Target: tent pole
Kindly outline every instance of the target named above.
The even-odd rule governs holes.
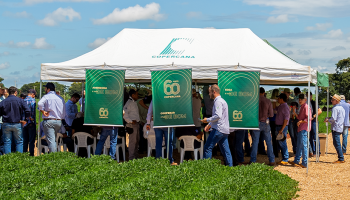
[[[309,151],[310,145],[309,147],[310,141],[309,143],[310,134],[310,130],[309,132],[310,126],[310,118],[309,111],[310,109],[307,110],[308,114],[308,120],[307,135],[307,142],[308,140],[307,145],[307,169],[306,173],[308,174],[309,164]],[[308,104],[309,109],[310,107],[309,108],[310,104],[310,80],[308,83],[308,99],[307,97]]]
[[[172,137],[172,135],[170,133],[171,128],[169,126],[168,128],[168,135],[167,148],[167,157],[169,160],[169,145],[170,137]]]
[[[82,104],[80,110],[80,112],[84,112],[85,111],[81,108],[84,107],[85,102],[84,91],[84,80],[82,80],[82,94],[81,92],[82,96],[81,99],[82,97]]]
[[[40,142],[41,144],[40,140],[41,142],[40,132],[41,116],[40,112],[39,114],[39,121],[38,132],[37,147],[38,148],[37,151],[37,156],[38,156],[41,154],[40,149],[41,149],[40,145],[41,147]],[[40,78],[40,86],[39,95],[39,99],[43,98],[42,97],[42,81]]]
[[[329,86],[327,89],[327,119],[329,116]],[[327,131],[326,146],[326,156],[328,153],[328,132],[329,128],[328,130],[328,124],[330,123],[326,122]]]
[[[315,104],[316,102],[315,108],[316,112],[315,110],[316,118],[316,131],[315,129],[316,133],[315,131],[316,137],[316,162],[319,162],[320,155],[319,152],[320,148],[319,150],[319,139],[318,130],[319,132],[318,127],[318,88],[319,90],[317,83],[316,86],[316,90],[315,92],[316,96],[316,100]]]

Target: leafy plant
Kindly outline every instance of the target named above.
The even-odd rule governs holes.
[[[31,157],[27,154],[14,153],[0,157],[0,199],[7,199],[291,199],[295,197],[298,190],[298,182],[266,165],[260,164],[253,164],[248,166],[228,167],[221,165],[219,160],[211,159],[185,162],[179,166],[170,166],[167,159],[155,159],[151,157],[125,162],[120,164],[106,156],[94,156],[90,159],[80,158],[71,153],[64,153],[58,152],[35,157]]]

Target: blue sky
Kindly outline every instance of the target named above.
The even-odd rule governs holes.
[[[62,62],[74,58],[90,51],[102,44],[124,28],[152,28],[156,29],[173,28],[214,28],[218,29],[235,28],[249,28],[262,39],[266,39],[275,46],[299,63],[310,66],[320,71],[333,73],[338,60],[350,57],[350,38],[349,13],[350,1],[346,0],[285,0],[281,1],[275,0],[189,1],[147,1],[78,0],[0,0],[0,76],[5,78],[4,82],[6,86],[14,85],[16,80],[18,88],[24,84],[40,80],[40,63],[49,63]]]

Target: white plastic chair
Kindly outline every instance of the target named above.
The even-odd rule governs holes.
[[[180,163],[182,163],[184,158],[185,151],[192,151],[194,152],[194,156],[195,160],[198,160],[197,155],[199,149],[200,155],[200,159],[203,159],[203,149],[204,143],[201,139],[200,141],[196,136],[182,136],[178,139],[181,140],[182,140],[184,144],[184,148],[181,148]],[[196,140],[201,143],[201,147],[196,149],[194,147],[194,141]]]
[[[63,135],[61,133],[57,133],[56,140],[57,147],[57,151],[60,152],[63,146],[63,152],[66,152],[67,151],[67,147],[66,144],[63,143]]]
[[[48,146],[43,145],[41,144],[41,140],[46,138],[46,136],[41,137],[43,138],[39,138],[39,141],[38,139],[40,148],[39,151],[40,149],[39,153],[40,151],[39,155],[41,155],[43,149],[45,154],[46,153],[47,155],[48,151]]]
[[[103,154],[108,155],[108,153],[107,149],[110,149],[110,136],[108,136],[105,141],[104,145]]]
[[[74,141],[75,154],[78,155],[78,151],[80,147],[85,147],[87,150],[88,158],[92,157],[91,156],[91,147],[94,147],[95,145],[96,144],[88,145],[87,142],[87,138],[89,137],[93,139],[94,139],[94,144],[95,142],[96,141],[93,136],[85,132],[78,132],[73,135]],[[78,140],[76,145],[76,139]]]
[[[155,135],[148,135],[147,139],[148,145],[148,157],[152,156],[151,155],[151,151],[156,148],[156,140]],[[166,148],[164,145],[162,148],[162,158],[164,158],[164,151]],[[164,144],[164,141],[163,142]]]
[[[116,138],[121,139],[122,139],[122,143],[121,144],[117,144],[116,149],[116,154],[117,162],[119,162],[119,148],[122,148],[123,156],[123,161],[125,161],[125,137],[121,137],[119,136]]]

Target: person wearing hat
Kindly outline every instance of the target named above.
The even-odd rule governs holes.
[[[291,113],[288,126],[288,131],[291,138],[291,140],[293,148],[293,152],[294,154],[296,153],[297,143],[297,132],[296,121]],[[293,102],[295,102],[294,100],[290,98],[290,96],[291,92],[289,88],[285,88],[284,90],[284,94],[286,94],[287,98],[287,105],[291,107]],[[299,91],[297,90],[296,90],[297,92]]]
[[[283,134],[286,139],[287,136],[288,125],[290,118],[290,110],[288,105],[287,104],[287,96],[284,92],[278,96],[278,103],[280,104],[277,108],[277,112],[275,121],[276,125],[276,132],[278,132],[278,136],[279,135]],[[287,144],[285,139],[281,139],[283,140],[278,140],[279,145],[281,149],[282,156],[282,160],[277,164],[285,165],[289,164],[288,163],[289,156]]]
[[[342,149],[343,154],[346,155],[347,145],[348,132],[348,128],[350,127],[349,119],[350,109],[350,105],[344,100],[346,100],[344,95],[340,95],[341,101],[340,100],[340,105],[344,108],[345,112],[345,116],[343,132],[342,137],[343,138]]]
[[[63,98],[55,93],[55,86],[52,82],[48,82],[45,87],[45,91],[46,93],[38,103],[38,105],[39,109],[42,114],[43,122],[43,129],[46,135],[48,145],[50,152],[57,152],[56,136],[58,132],[60,132],[61,127],[64,122],[66,109],[65,108],[65,102]]]
[[[26,121],[22,120],[22,113],[25,113],[25,119],[28,120],[30,116],[30,110],[25,102],[21,99],[17,97],[17,87],[12,86],[8,89],[9,93],[9,97],[3,100],[0,104],[0,114],[3,118],[3,131],[4,153],[6,154],[11,153],[11,147],[13,138],[16,146],[16,151],[22,153],[23,151],[23,137],[22,126],[26,124]]]
[[[344,154],[343,156],[340,140],[340,136],[343,132],[344,126],[345,112],[344,108],[340,105],[341,98],[339,95],[335,94],[332,98],[331,102],[333,106],[332,111],[332,117],[328,119],[327,117],[324,122],[329,122],[331,123],[331,127],[333,140],[333,144],[337,152],[338,156],[338,160],[332,163],[335,163],[333,164],[340,163],[344,163]]]
[[[299,114],[298,112],[297,114],[295,109],[293,109],[293,115],[295,115],[297,119],[298,134],[297,139],[297,144],[298,148],[297,148],[295,157],[294,161],[290,162],[289,163],[295,166],[299,166],[303,168],[306,168],[308,163],[308,145],[307,147],[308,141],[308,131],[311,131],[311,126],[308,126],[308,124],[311,125],[312,118],[312,114],[311,109],[307,103],[307,98],[305,94],[300,94],[298,99],[300,107]],[[299,163],[302,156],[303,160],[302,158],[302,164],[300,165]]]
[[[30,110],[30,116],[28,120],[27,121],[26,125],[23,126],[23,152],[28,152],[28,145],[29,147],[30,156],[34,156],[34,152],[36,135],[36,103],[35,98],[36,92],[34,89],[30,89],[27,96],[24,100],[25,104],[26,103]]]

